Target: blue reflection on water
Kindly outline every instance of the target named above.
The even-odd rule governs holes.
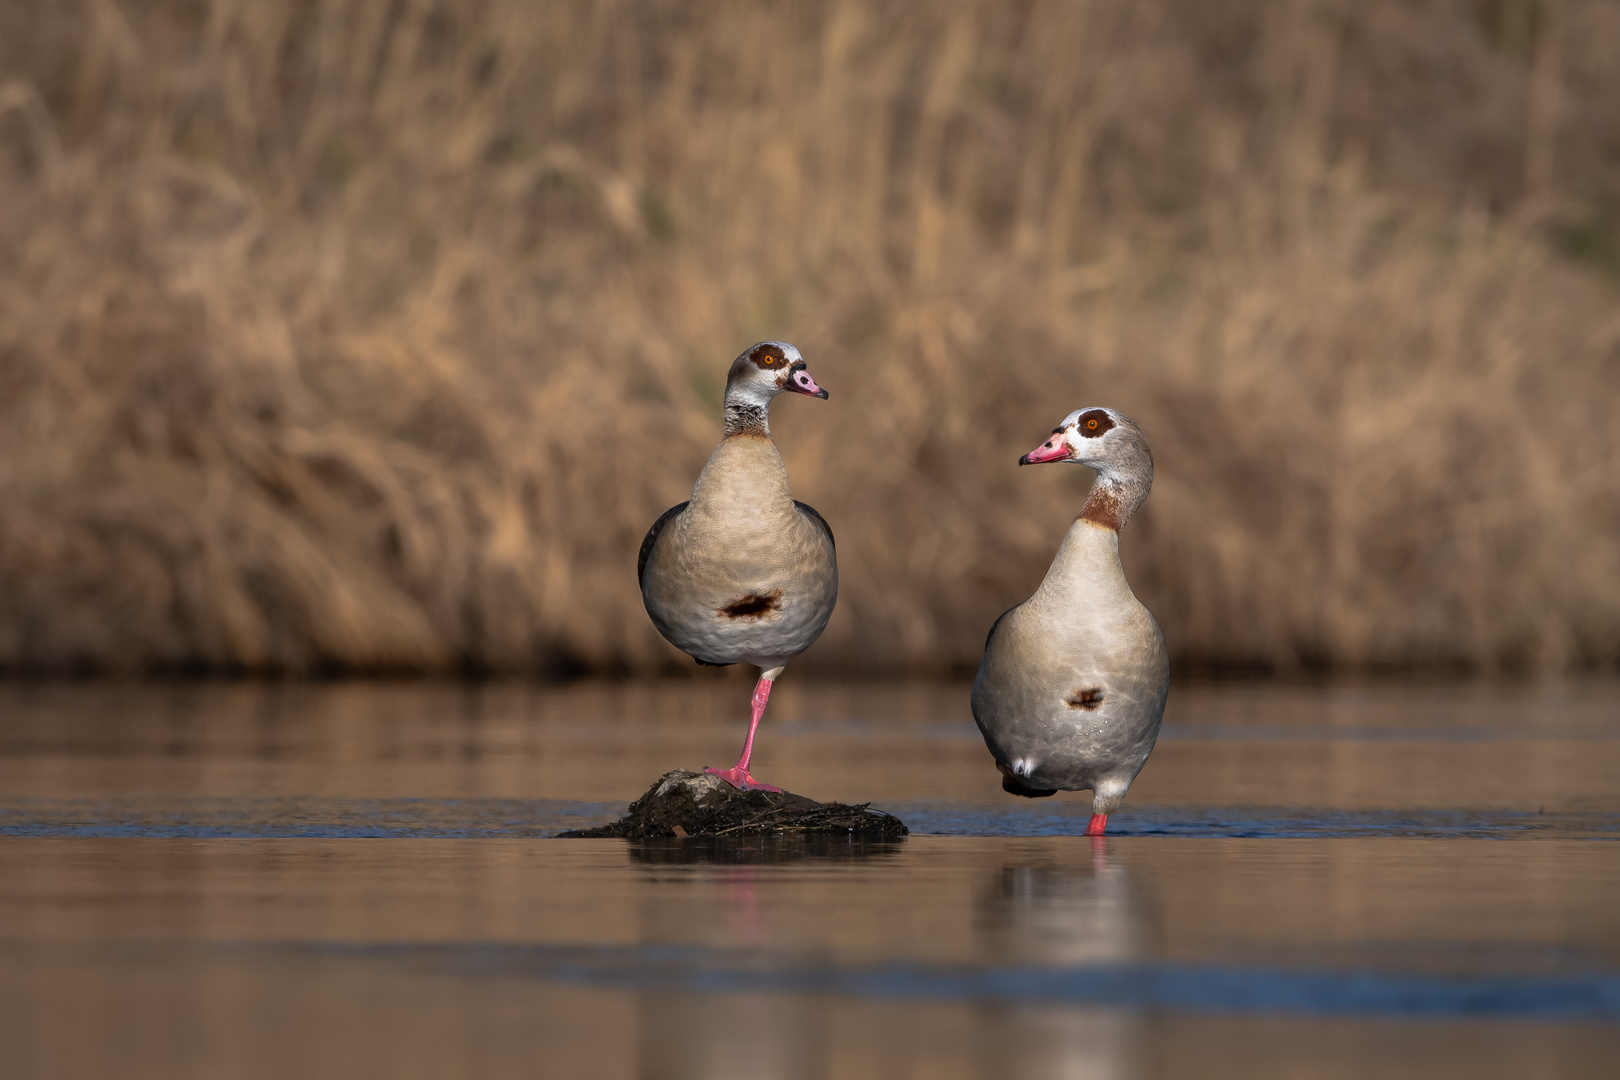
[[[1331,810],[1303,807],[1215,807],[1148,805],[1127,805],[1107,822],[1109,835],[1233,838],[1315,838],[1393,836],[1502,839],[1535,836],[1580,839],[1620,839],[1620,814],[1451,809],[1413,810]],[[900,816],[916,834],[971,836],[1067,836],[1083,834],[1092,813],[1089,798],[1041,805],[976,805],[924,800],[880,804],[882,808]]]
[[[549,836],[566,829],[589,826],[618,817],[623,804],[538,799],[484,798],[264,798],[254,799],[192,798],[152,800],[23,799],[0,804],[0,836],[226,838],[519,838]]]
[[[250,799],[206,798],[145,800],[21,799],[0,804],[0,836],[67,837],[277,838],[537,838],[610,821],[624,811],[622,804],[544,799],[480,798],[282,798]],[[1200,807],[1129,804],[1109,821],[1110,835],[1228,838],[1317,838],[1389,836],[1508,839],[1530,837],[1620,840],[1620,814],[1454,809],[1412,810],[1328,810],[1304,807]],[[1038,837],[1082,835],[1091,814],[1088,800],[1073,800],[1036,804],[982,804],[936,800],[879,802],[878,806],[901,817],[916,835]]]
[[[1490,973],[1454,977],[1395,971],[1343,971],[1143,961],[1054,966],[973,967],[899,962],[860,967],[794,962],[794,958],[675,945],[573,946],[523,944],[311,943],[290,945],[239,945],[236,950],[292,952],[335,958],[403,962],[453,975],[531,977],[553,982],[635,991],[677,991],[707,993],[806,993],[890,999],[1095,1005],[1116,1009],[1161,1009],[1185,1012],[1386,1015],[1427,1018],[1481,1016],[1573,1020],[1620,1019],[1620,974],[1605,971],[1562,974]]]

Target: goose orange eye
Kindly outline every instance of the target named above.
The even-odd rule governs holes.
[[[773,366],[776,361],[773,357],[768,356],[762,359],[762,364],[766,366]]]
[[[1087,422],[1088,429],[1096,429],[1098,425],[1098,421],[1093,418]]]

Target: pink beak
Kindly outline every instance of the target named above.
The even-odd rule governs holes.
[[[830,396],[825,389],[819,387],[807,371],[802,368],[791,373],[788,378],[785,389],[826,400]]]
[[[1019,465],[1042,463],[1067,459],[1069,455],[1069,449],[1063,437],[1061,430],[1054,432],[1051,438],[1040,446],[1020,457]]]

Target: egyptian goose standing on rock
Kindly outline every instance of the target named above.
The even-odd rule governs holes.
[[[739,762],[729,770],[707,769],[742,790],[781,790],[753,779],[748,770],[755,736],[773,684],[787,663],[817,640],[831,616],[838,595],[834,535],[820,513],[792,498],[785,467],[768,429],[770,402],[784,390],[826,399],[794,345],[775,341],[756,344],[737,357],[729,370],[725,396],[724,435],[698,479],[690,500],[666,511],[650,528],[639,551],[638,573],[646,609],[660,634],[699,663],[718,667],[746,661],[763,669],[752,697],[751,723]]]
[[[1093,813],[1086,835],[1100,836],[1155,744],[1167,698],[1169,675],[1165,641],[1156,620],[1136,598],[1126,580],[1119,555],[1119,532],[1147,497],[1153,479],[1153,460],[1146,436],[1133,421],[1110,408],[1086,408],[1071,413],[1044,444],[1020,458],[1019,465],[1058,461],[1077,462],[1098,470],[1087,499],[1032,598],[1004,613],[992,626],[972,692],[972,712],[1011,794],[1046,797],[1058,790],[1093,790]]]

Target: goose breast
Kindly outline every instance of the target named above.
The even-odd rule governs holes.
[[[837,596],[836,552],[831,532],[817,512],[791,499],[779,454],[769,439],[731,438],[721,444],[699,481],[691,502],[664,524],[648,552],[641,579],[646,606],[660,632],[678,648],[707,663],[753,663],[767,669],[782,665],[814,642],[829,621]]]

